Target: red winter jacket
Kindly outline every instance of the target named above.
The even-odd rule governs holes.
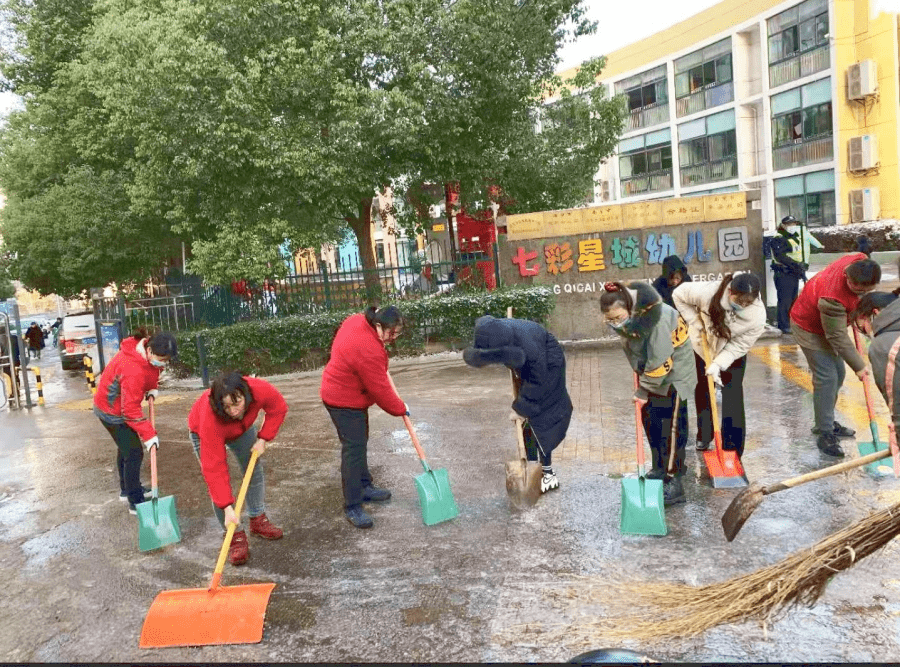
[[[330,360],[323,371],[320,396],[324,403],[330,407],[343,408],[366,409],[376,403],[386,412],[395,416],[403,416],[406,411],[404,403],[393,388],[388,376],[388,356],[384,345],[373,328],[367,321],[364,314],[355,314],[345,320],[339,329],[332,344]]]
[[[241,420],[224,419],[214,413],[210,404],[210,390],[206,390],[196,401],[188,416],[189,430],[199,436],[201,444],[200,451],[201,470],[213,502],[217,507],[224,508],[234,503],[226,455],[226,443],[235,440],[245,433],[255,422],[261,410],[265,413],[265,419],[257,437],[268,442],[275,438],[289,410],[283,396],[269,383],[261,379],[245,376],[244,380],[248,383],[252,398]]]
[[[808,281],[790,310],[790,318],[806,331],[822,336],[825,334],[818,305],[820,298],[832,299],[840,303],[849,315],[858,305],[860,296],[849,289],[844,271],[851,263],[868,258],[864,253],[851,253],[837,260],[818,273]]]
[[[100,412],[117,420],[121,419],[136,432],[142,441],[147,441],[157,433],[143,413],[142,402],[147,392],[158,387],[158,379],[162,369],[154,367],[145,357],[136,351],[137,341],[132,336],[122,341],[119,352],[113,357],[100,376],[100,382],[94,397],[94,405]]]

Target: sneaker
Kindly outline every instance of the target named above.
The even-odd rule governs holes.
[[[855,436],[855,430],[854,430],[842,425],[838,421],[833,421],[833,429],[831,433],[838,437],[851,437]],[[822,431],[815,427],[812,427],[811,432],[816,435],[822,435]]]
[[[695,446],[696,451],[708,451],[712,445],[712,441],[704,442],[698,439]]]
[[[686,499],[680,477],[673,477],[665,480],[663,488],[664,506],[669,506],[686,502]]]
[[[249,525],[250,532],[260,536],[265,539],[276,540],[282,538],[283,534],[282,530],[271,523],[268,519],[265,513],[255,517],[251,517]]]
[[[129,513],[136,516],[137,512],[135,504],[129,502]]]
[[[228,557],[229,562],[233,565],[237,566],[242,565],[249,559],[249,548],[248,539],[245,531],[241,530],[234,532],[231,542]]]
[[[391,498],[391,492],[386,489],[378,488],[372,485],[364,487],[362,498],[363,502],[378,502],[385,501]]]
[[[665,469],[658,467],[653,467],[650,471],[645,474],[645,478],[655,480],[663,479],[666,475]]]
[[[559,488],[559,482],[557,477],[555,473],[550,473],[542,475],[541,484],[541,494],[545,493],[551,490]]]
[[[152,497],[152,489],[146,486],[142,486],[145,501],[146,500],[150,500]],[[123,502],[127,502],[128,498],[127,493],[123,491],[120,491],[119,500]]]
[[[817,447],[825,454],[831,456],[840,458],[846,455],[838,443],[838,439],[836,435],[832,434],[822,434],[818,436],[817,443]]]
[[[357,505],[345,509],[345,518],[357,528],[371,528],[374,524],[372,517],[362,509],[361,505]]]

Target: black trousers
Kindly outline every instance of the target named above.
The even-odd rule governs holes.
[[[683,476],[685,467],[685,450],[687,442],[688,420],[687,402],[683,399],[679,405],[676,428],[676,447],[672,470],[668,471],[673,420],[677,392],[671,387],[669,395],[663,396],[651,393],[641,410],[642,423],[651,448],[652,467],[666,470],[673,476]]]
[[[799,287],[800,277],[785,272],[775,270],[773,276],[777,297],[777,326],[783,332],[790,330],[790,323],[789,312],[799,293]]]
[[[341,457],[341,474],[345,508],[361,505],[364,488],[372,484],[372,477],[367,465],[367,445],[369,433],[368,409],[340,408],[325,405],[335,426],[342,446]]]
[[[526,460],[531,461],[535,461],[540,460],[542,466],[551,466],[552,451],[548,451],[542,448],[530,424],[526,421],[523,426],[523,433],[526,452]]]
[[[136,505],[144,502],[144,495],[140,478],[140,472],[144,454],[144,449],[140,438],[134,430],[125,424],[111,424],[100,419],[101,423],[110,434],[117,445],[117,467],[120,484],[120,491],[126,494],[130,502]]]
[[[739,457],[743,454],[745,442],[745,417],[743,385],[747,357],[745,355],[738,359],[727,369],[721,370],[722,388],[721,425],[723,449],[736,451]],[[705,375],[706,365],[702,358],[695,353],[695,359],[698,381],[695,391],[698,430],[697,439],[702,442],[711,442],[714,438],[711,411],[711,401],[707,379]]]

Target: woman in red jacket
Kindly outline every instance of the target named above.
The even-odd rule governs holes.
[[[249,547],[246,532],[240,528],[240,521],[234,510],[234,500],[226,456],[226,447],[235,455],[244,474],[248,466],[252,450],[262,455],[267,445],[277,434],[285,418],[288,408],[283,396],[269,383],[264,380],[232,372],[215,379],[210,388],[199,397],[190,411],[188,419],[189,437],[200,463],[217,519],[225,531],[226,522],[236,524],[229,551],[229,561],[234,565],[242,565],[249,558]],[[246,498],[251,532],[265,539],[280,539],[284,532],[267,519],[264,499],[265,485],[262,462],[259,458],[251,476]],[[258,433],[254,424],[261,410],[265,413],[265,419]]]
[[[121,343],[120,349],[103,371],[94,399],[93,410],[117,445],[117,467],[120,484],[120,500],[128,500],[130,514],[136,514],[136,505],[149,498],[149,490],[142,486],[140,476],[144,450],[159,445],[157,433],[143,413],[142,402],[147,396],[156,396],[159,376],[167,361],[177,355],[177,344],[173,334],[161,331],[151,337],[142,329]]]
[[[398,395],[388,374],[388,357],[385,345],[395,340],[401,334],[403,323],[401,313],[396,307],[390,306],[379,310],[372,306],[363,313],[352,315],[343,322],[332,343],[330,358],[323,372],[320,396],[334,423],[342,448],[341,470],[346,519],[359,528],[370,528],[373,524],[372,517],[362,509],[361,502],[384,501],[391,497],[390,491],[374,487],[367,463],[368,407],[376,403],[387,413],[398,417],[408,413],[407,407]]]

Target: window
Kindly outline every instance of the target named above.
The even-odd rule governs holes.
[[[833,154],[832,136],[833,130],[830,79],[826,78],[801,87],[793,89],[772,97],[772,126],[774,161],[776,170],[832,159]]]
[[[619,177],[622,187],[622,196],[626,197],[641,192],[671,189],[672,150],[671,145],[671,131],[666,129],[621,141],[619,145]]]
[[[836,214],[833,171],[829,170],[775,180],[775,192],[776,218],[778,221],[789,214],[800,220],[806,220],[810,228],[836,225]]]
[[[737,152],[734,110],[729,110],[679,125],[679,160],[682,187],[710,182],[737,178]]]
[[[626,131],[663,123],[668,121],[668,107],[667,70],[665,64],[653,69],[615,83],[616,94],[625,96],[630,115],[626,127]]]
[[[733,100],[733,88],[730,84],[733,78],[733,74],[730,38],[727,38],[675,61],[675,88],[676,102],[681,101],[703,91],[708,91],[708,95],[699,95],[697,99],[678,103],[676,110],[678,116],[684,115],[729,102]]]
[[[767,21],[768,43],[768,57],[770,68],[770,85],[774,87],[828,68],[830,61],[828,42],[829,33],[827,0],[808,0],[779,14]]]

